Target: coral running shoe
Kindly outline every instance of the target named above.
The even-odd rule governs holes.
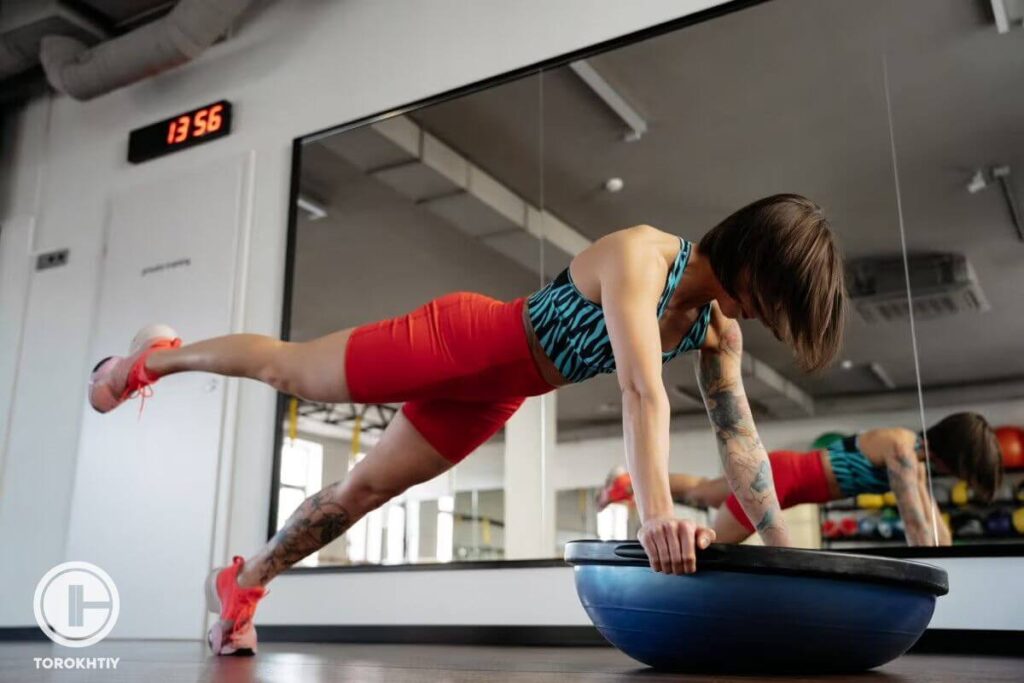
[[[244,558],[235,555],[231,566],[213,570],[208,578],[206,585],[206,596],[208,610],[219,614],[219,620],[212,625],[208,632],[207,641],[214,655],[252,656],[257,652],[257,635],[253,620],[257,604],[268,592],[264,587],[240,587],[237,582],[237,578],[244,565]]]
[[[633,490],[630,475],[623,467],[619,466],[612,469],[608,475],[603,489],[596,495],[596,502],[599,512],[612,503],[633,502]]]
[[[139,396],[144,399],[152,394],[150,386],[160,378],[145,370],[145,363],[150,354],[158,350],[179,347],[182,343],[173,329],[166,325],[157,324],[144,327],[135,336],[125,357],[113,356],[103,359],[94,367],[89,381],[88,396],[91,406],[99,413],[109,412],[127,400]]]

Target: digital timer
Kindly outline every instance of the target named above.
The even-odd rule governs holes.
[[[138,163],[222,137],[231,132],[231,103],[227,101],[219,101],[135,130],[130,133],[129,139],[128,162]]]

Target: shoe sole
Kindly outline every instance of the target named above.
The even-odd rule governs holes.
[[[224,645],[224,628],[220,619],[222,604],[216,589],[216,576],[225,568],[221,567],[212,570],[205,581],[205,589],[207,610],[218,615],[218,619],[210,628],[207,635],[207,643],[213,653],[218,656],[254,656],[256,652],[255,648],[240,648],[231,652],[221,652]]]

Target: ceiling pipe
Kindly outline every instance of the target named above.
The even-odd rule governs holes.
[[[8,98],[9,79],[32,70],[38,66],[40,43],[45,35],[61,35],[72,36],[90,45],[109,38],[108,33],[95,21],[74,8],[56,0],[36,0],[4,3],[0,0],[0,81],[4,81],[0,91],[0,98]],[[33,72],[32,78],[41,75]]]
[[[184,64],[198,56],[219,39],[251,4],[253,0],[181,0],[166,16],[123,35],[90,48],[78,40],[64,36],[46,36],[40,44],[40,59],[48,80],[56,90],[83,102]]]
[[[0,80],[7,78],[25,71],[35,64],[35,60],[34,55],[27,55],[10,39],[4,35],[0,35]]]

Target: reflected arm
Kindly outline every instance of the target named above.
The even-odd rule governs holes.
[[[904,523],[905,532],[908,545],[915,546],[936,546],[935,534],[926,511],[931,502],[932,514],[937,514],[937,509],[924,487],[923,469],[919,465],[913,447],[899,442],[887,458],[886,465],[891,489],[896,497],[899,510]],[[944,529],[946,525],[940,524]]]

